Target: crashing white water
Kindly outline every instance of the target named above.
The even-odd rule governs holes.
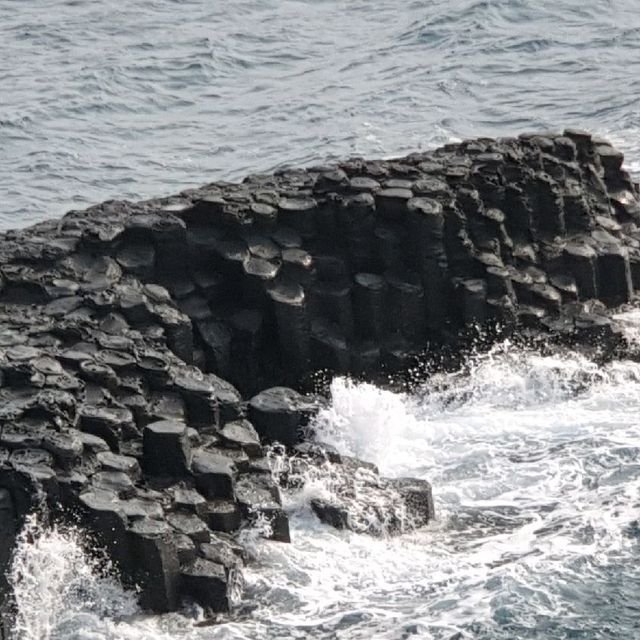
[[[331,404],[315,420],[316,439],[378,465],[383,475],[424,477],[433,483],[438,519],[430,527],[392,538],[377,538],[336,530],[319,523],[309,507],[309,498],[332,490],[316,476],[303,490],[284,495],[292,526],[291,546],[262,540],[253,544],[254,562],[246,569],[247,598],[229,622],[201,628],[197,611],[154,617],[135,613],[134,598],[97,576],[72,537],[53,532],[39,537],[35,544],[20,544],[15,570],[33,575],[19,599],[21,639],[130,639],[381,638],[611,638],[620,627],[631,628],[640,618],[635,604],[640,587],[640,570],[636,568],[640,495],[640,363],[619,360],[602,366],[572,352],[544,356],[505,343],[470,360],[462,373],[437,375],[410,396],[339,378],[331,384]],[[634,311],[625,316],[630,332],[638,331],[640,316]]]
[[[11,580],[17,613],[12,630],[14,637],[24,640],[45,640],[51,638],[69,638],[65,631],[70,622],[74,629],[84,615],[92,619],[131,615],[139,611],[131,594],[126,594],[115,579],[111,576],[109,564],[88,558],[83,547],[81,533],[74,529],[61,530],[56,527],[43,527],[33,514],[28,519],[19,537],[11,568]],[[95,638],[110,637],[89,635],[76,637]]]

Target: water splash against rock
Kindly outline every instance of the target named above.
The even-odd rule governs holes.
[[[106,561],[101,563],[87,556],[79,532],[72,529],[63,530],[56,527],[44,527],[35,516],[29,516],[19,536],[13,559],[10,577],[14,595],[16,615],[13,632],[14,640],[47,640],[64,637],[64,631],[79,614],[79,610],[103,618],[129,616],[138,612],[134,594],[124,592],[115,579],[108,576],[112,566]]]

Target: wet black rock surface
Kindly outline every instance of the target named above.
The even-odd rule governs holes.
[[[351,159],[336,166],[283,171],[270,176],[250,176],[241,184],[215,183],[171,197],[140,202],[112,201],[25,229],[3,233],[0,245],[0,567],[4,576],[15,534],[27,512],[46,508],[50,518],[78,521],[113,558],[126,584],[139,585],[142,605],[159,612],[174,609],[188,596],[212,611],[225,611],[238,588],[245,555],[231,536],[254,518],[268,519],[273,540],[289,542],[290,532],[279,489],[270,472],[263,447],[277,441],[292,450],[306,438],[319,399],[309,395],[317,371],[359,374],[372,378],[409,367],[421,353],[460,352],[481,326],[493,337],[528,332],[564,342],[594,345],[609,355],[625,345],[609,310],[631,301],[640,285],[640,202],[638,188],[623,169],[621,155],[605,141],[578,130],[508,139],[470,141],[389,161]],[[418,527],[434,516],[429,483],[381,479],[374,469],[323,450],[343,480],[333,502],[315,500],[312,507],[320,519],[337,527],[377,533],[349,512],[350,488],[357,473],[372,500],[370,513],[380,520],[373,495],[395,496]],[[299,459],[313,460],[309,449],[296,452]]]

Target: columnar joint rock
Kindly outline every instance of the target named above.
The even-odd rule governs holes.
[[[265,457],[265,446],[278,441],[291,450],[311,434],[309,423],[318,399],[306,395],[317,371],[374,375],[408,366],[416,355],[463,348],[471,327],[500,328],[493,336],[523,329],[577,342],[595,341],[613,350],[622,339],[608,310],[631,300],[640,285],[640,204],[638,187],[622,167],[622,155],[604,140],[571,130],[564,132],[467,141],[389,161],[347,160],[337,165],[250,176],[242,184],[214,183],[170,197],[138,202],[112,201],[22,230],[4,233],[0,245],[0,516],[0,542],[12,540],[25,515],[45,503],[52,519],[77,518],[112,555],[126,583],[139,585],[143,606],[156,610],[173,610],[186,595],[213,611],[227,609],[238,585],[244,554],[232,536],[253,519],[268,519],[274,541],[291,539],[279,489]],[[408,479],[392,483],[374,476],[365,481],[367,490],[394,493],[422,524],[434,516],[429,485]],[[357,528],[343,504],[313,504],[318,517],[337,526]],[[359,466],[340,460],[340,473],[350,475]]]

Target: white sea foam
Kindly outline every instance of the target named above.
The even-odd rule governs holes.
[[[56,527],[44,527],[35,516],[30,516],[20,534],[11,569],[11,578],[17,613],[13,630],[14,638],[21,640],[45,640],[70,637],[65,631],[71,623],[75,627],[77,622],[87,616],[92,620],[101,618],[114,619],[130,616],[138,612],[134,595],[125,593],[114,578],[109,576],[110,570],[109,565],[87,557],[84,551],[80,532],[71,529],[63,530]],[[113,635],[95,636],[88,633],[77,638],[118,637]]]

